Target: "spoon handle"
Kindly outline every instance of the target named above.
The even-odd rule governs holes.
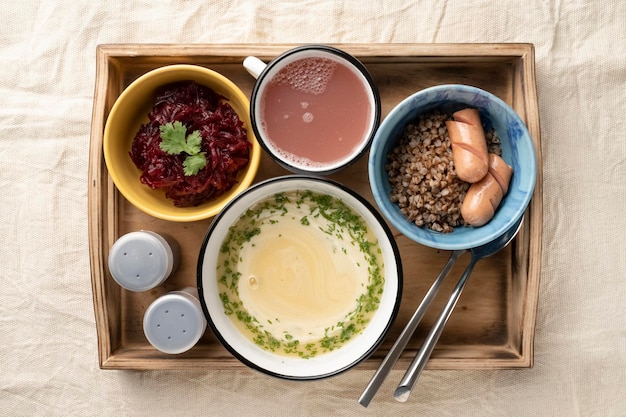
[[[478,258],[472,255],[471,260],[452,293],[449,300],[440,314],[435,324],[428,334],[421,348],[406,372],[394,393],[394,398],[400,402],[406,402],[410,394],[411,390],[424,368],[456,304],[458,300]]]
[[[457,250],[452,252],[446,264],[434,282],[417,309],[384,359],[360,397],[358,402],[366,408],[391,370],[409,341],[416,329],[423,316],[435,297],[441,285],[445,280],[457,260],[467,250]]]

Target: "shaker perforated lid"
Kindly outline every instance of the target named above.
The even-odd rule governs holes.
[[[152,346],[165,353],[172,354],[182,353],[192,348],[199,340],[204,333],[207,325],[199,300],[187,292],[183,291],[174,291],[160,297],[150,304],[144,315],[143,326],[146,337]]]
[[[147,231],[137,231],[128,233],[119,238],[113,245],[110,252],[108,261],[110,273],[118,284],[131,291],[146,291],[159,285],[168,278],[174,267],[174,255],[172,249],[166,240],[156,233]]]

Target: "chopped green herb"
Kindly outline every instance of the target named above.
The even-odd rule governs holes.
[[[362,331],[380,305],[380,299],[384,286],[384,270],[380,256],[382,252],[377,242],[369,240],[370,232],[364,219],[342,201],[329,195],[320,194],[307,190],[290,193],[278,193],[262,201],[244,213],[230,229],[220,248],[217,271],[218,282],[222,292],[220,297],[226,314],[241,323],[252,341],[261,347],[269,351],[306,358],[311,358],[319,354],[337,349]],[[237,267],[244,244],[251,247],[257,244],[256,236],[261,234],[262,227],[278,223],[277,218],[290,214],[293,220],[304,226],[315,224],[322,232],[343,242],[337,249],[348,255],[348,248],[357,248],[362,257],[355,263],[367,267],[368,277],[362,293],[355,299],[355,307],[340,320],[327,328],[319,340],[304,343],[286,331],[280,336],[273,335],[268,329],[268,325],[274,326],[281,322],[278,317],[266,320],[262,323],[248,313],[239,297],[238,286],[240,276]],[[293,215],[295,210],[289,211],[295,205],[303,214]]]

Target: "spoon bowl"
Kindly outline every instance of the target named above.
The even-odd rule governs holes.
[[[401,402],[406,402],[410,394],[411,390],[424,368],[450,316],[477,261],[483,258],[493,255],[508,245],[518,233],[522,223],[523,216],[510,228],[501,235],[492,241],[480,246],[470,249],[471,255],[470,261],[459,281],[453,291],[447,303],[426,338],[424,343],[399,384],[394,393],[394,398]]]
[[[478,260],[492,255],[508,245],[517,234],[521,226],[522,218],[520,218],[504,233],[492,241],[470,249],[460,249],[452,251],[451,256],[409,321],[373,376],[359,399],[360,405],[367,407],[384,380],[391,370],[414,333],[420,322],[458,258],[469,250],[472,256],[469,264],[444,310],[431,331],[423,347],[417,355],[395,393],[395,398],[401,401],[407,401],[411,388],[416,381],[440,336],[446,323],[475,264]]]
[[[510,228],[504,233],[497,238],[492,241],[488,243],[471,249],[472,258],[476,258],[476,260],[491,256],[499,251],[508,245],[512,241],[519,231],[522,223],[523,217],[522,217]]]

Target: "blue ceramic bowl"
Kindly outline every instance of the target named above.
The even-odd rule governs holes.
[[[525,125],[515,111],[503,101],[494,95],[478,88],[465,85],[441,85],[422,90],[413,94],[394,107],[381,124],[375,136],[371,146],[368,169],[371,188],[376,202],[385,218],[399,231],[410,239],[426,246],[446,250],[468,249],[490,242],[505,232],[521,218],[531,199],[536,181],[536,157],[532,139]],[[450,113],[468,107],[473,107],[478,109],[487,129],[495,129],[501,141],[502,157],[513,169],[513,174],[508,191],[497,210],[494,217],[482,227],[455,227],[452,233],[439,233],[423,227],[418,227],[404,216],[397,205],[390,200],[391,188],[385,168],[388,154],[393,147],[407,124],[417,119],[420,114],[438,109],[443,112]]]

